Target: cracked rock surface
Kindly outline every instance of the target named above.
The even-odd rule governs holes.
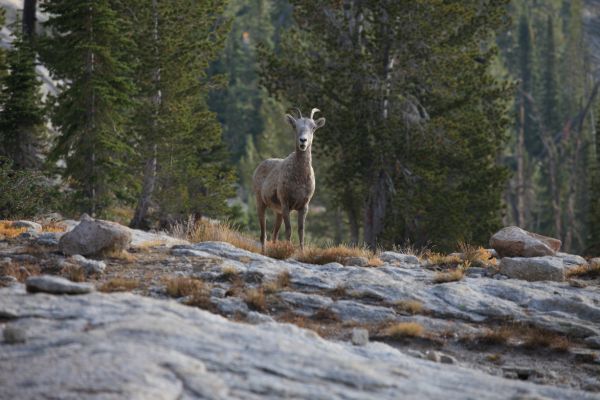
[[[322,339],[312,332],[287,324],[271,322],[254,325],[233,322],[216,315],[171,301],[158,300],[131,294],[106,294],[94,293],[82,296],[57,296],[46,294],[27,294],[21,284],[0,290],[0,315],[10,319],[9,325],[27,330],[27,343],[0,345],[0,392],[3,398],[35,399],[39,398],[172,399],[202,398],[221,399],[295,398],[318,399],[351,399],[443,398],[447,399],[544,398],[597,398],[594,394],[495,377],[475,370],[411,357],[383,343],[370,342],[362,346]]]

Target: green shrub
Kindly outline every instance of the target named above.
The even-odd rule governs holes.
[[[0,157],[0,219],[13,219],[31,217],[45,212],[56,211],[60,203],[60,199],[61,195],[56,187],[48,177],[44,176],[41,172],[33,170],[16,170],[12,169],[12,161],[6,157]]]

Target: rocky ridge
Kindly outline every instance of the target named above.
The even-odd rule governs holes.
[[[512,279],[500,265],[470,266],[460,280],[436,284],[440,269],[412,255],[387,252],[380,255],[383,265],[378,268],[347,266],[337,263],[314,265],[291,260],[277,260],[220,242],[189,243],[160,234],[132,232],[131,260],[110,258],[99,261],[81,257],[65,257],[55,252],[62,233],[35,233],[0,247],[0,262],[44,273],[60,273],[64,265],[105,262],[105,269],[87,271],[85,280],[103,292],[107,284],[124,277],[141,282],[128,293],[96,293],[66,296],[26,292],[24,285],[7,278],[0,292],[0,318],[5,340],[0,345],[0,398],[36,398],[47,395],[63,398],[249,398],[600,398],[600,344],[600,295],[598,279],[570,279],[565,272],[587,260],[560,253],[539,257],[564,272],[556,281]],[[198,284],[191,293],[171,288],[179,280]],[[26,250],[34,243],[44,249],[30,255]],[[26,280],[28,287],[40,280],[45,277]],[[526,266],[534,258],[520,256]],[[541,271],[537,278],[553,278]]]

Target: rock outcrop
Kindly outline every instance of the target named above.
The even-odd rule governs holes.
[[[560,248],[561,244],[560,240],[555,239],[526,231],[516,226],[510,226],[502,229],[493,235],[490,240],[490,246],[497,252],[500,257],[528,257],[551,256],[555,255]]]
[[[43,398],[82,399],[94,398],[135,399],[260,399],[300,398],[309,399],[394,399],[403,398],[436,399],[504,399],[508,398],[587,399],[598,398],[594,394],[502,378],[459,366],[433,362],[409,356],[385,344],[357,339],[358,347],[349,342],[332,342],[292,325],[271,322],[255,325],[232,322],[216,315],[171,301],[157,300],[130,294],[91,294],[83,296],[56,296],[45,294],[26,294],[22,286],[0,289],[0,316],[11,319],[5,329],[26,331],[27,340],[0,344],[0,390],[3,398],[24,400]]]

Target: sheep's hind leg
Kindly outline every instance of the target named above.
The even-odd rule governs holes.
[[[266,219],[265,212],[266,206],[260,197],[261,196],[257,196],[257,211],[260,227],[261,233],[260,238],[262,250],[263,254],[265,252],[266,232]]]
[[[277,242],[279,232],[283,218],[282,214],[276,213],[276,221],[275,221],[273,230],[272,239],[273,242]]]
[[[291,228],[290,215],[290,211],[289,206],[285,205],[282,205],[282,215],[286,231],[285,230],[286,239],[287,241],[291,241],[291,234],[292,236]]]
[[[308,206],[304,207],[298,211],[298,234],[300,245],[300,249],[303,250],[304,248],[304,228],[306,216],[308,210]]]

